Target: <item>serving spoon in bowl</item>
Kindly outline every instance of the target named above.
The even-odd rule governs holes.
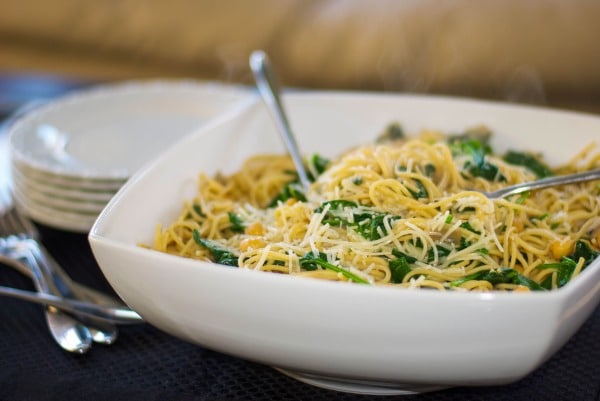
[[[268,57],[265,52],[258,50],[252,53],[249,60],[250,67],[253,73],[259,93],[267,106],[297,170],[300,182],[305,190],[310,186],[308,175],[302,161],[302,156],[291,128],[279,95],[280,90]],[[520,183],[489,192],[479,191],[490,199],[499,199],[529,191],[564,185],[591,181],[600,179],[600,169],[596,169],[578,173],[549,177],[529,182]]]
[[[302,156],[292,131],[280,97],[280,90],[274,73],[271,67],[270,61],[265,52],[258,50],[252,53],[249,59],[249,64],[254,76],[258,90],[270,113],[277,126],[278,130],[295,165],[300,182],[305,191],[309,188],[310,184],[307,172],[302,161]]]

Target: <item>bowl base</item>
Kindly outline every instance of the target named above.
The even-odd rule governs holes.
[[[294,371],[275,367],[276,370],[298,381],[318,387],[326,389],[349,393],[367,395],[408,395],[436,391],[448,388],[448,386],[385,382],[381,382],[369,380],[358,380],[323,376]]]

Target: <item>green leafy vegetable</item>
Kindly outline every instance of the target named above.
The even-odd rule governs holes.
[[[436,172],[436,168],[434,164],[429,163],[425,165],[424,170],[424,174],[429,177],[430,177]]]
[[[330,160],[321,156],[317,154],[313,154],[311,158],[308,160],[309,166],[308,170],[309,172],[308,177],[310,181],[314,182],[327,168],[329,166]],[[311,173],[311,172],[315,171],[316,175]]]
[[[381,238],[386,232],[385,221],[387,219],[395,220],[401,217],[386,214],[364,207],[360,207],[356,202],[339,199],[330,201],[323,202],[319,208],[315,209],[315,213],[322,213],[329,204],[329,208],[322,220],[322,224],[329,224],[333,226],[346,227],[351,227],[362,236],[369,240],[376,240]],[[347,208],[351,208],[352,217],[349,218]]]
[[[486,155],[491,154],[491,147],[486,143],[480,139],[473,137],[466,136],[464,137],[455,137],[449,144],[452,152],[455,156],[463,154],[470,155],[472,160],[465,162],[463,167],[472,177],[481,177],[490,181],[506,181],[506,177],[499,173],[499,168],[495,165],[486,161]]]
[[[307,200],[305,195],[297,181],[295,181],[285,185],[280,194],[275,197],[267,207],[273,207],[277,206],[280,202],[284,202],[290,199],[296,199],[303,202]]]
[[[412,270],[410,264],[414,263],[418,260],[411,256],[407,255],[397,249],[393,249],[392,254],[397,258],[390,260],[388,264],[391,272],[391,277],[390,281],[393,283],[401,283],[406,275]]]
[[[369,284],[369,282],[361,277],[343,268],[328,262],[326,255],[322,253],[317,254],[310,252],[299,258],[300,266],[309,271],[316,270],[319,266],[325,269],[331,270],[340,273],[349,279],[354,282],[365,284]]]
[[[234,213],[230,211],[229,213],[228,211],[228,216],[231,224],[230,229],[235,232],[239,233],[243,233],[245,230],[245,225],[243,221],[239,216]]]
[[[600,252],[593,250],[588,242],[583,240],[578,240],[575,245],[575,248],[572,257],[575,260],[579,260],[579,258],[585,258],[585,266],[589,265],[594,259],[600,255]]]
[[[534,291],[542,291],[546,289],[534,281],[520,274],[514,269],[504,267],[497,270],[483,270],[453,281],[449,283],[452,287],[456,287],[466,282],[474,280],[481,281],[488,281],[493,286],[500,284],[513,284],[525,286]]]
[[[510,164],[523,166],[527,168],[535,174],[538,178],[542,178],[547,177],[553,175],[552,170],[542,161],[537,157],[530,153],[513,151],[509,151],[504,155],[503,159]]]
[[[567,284],[570,280],[575,269],[577,264],[574,260],[569,257],[563,257],[560,262],[554,263],[548,263],[541,265],[536,268],[541,269],[555,269],[557,276],[556,284],[558,288],[559,288]],[[544,288],[549,289],[552,287],[552,276],[550,275],[541,284]]]
[[[384,132],[380,134],[376,140],[376,143],[382,143],[399,140],[404,138],[405,134],[403,129],[399,123],[395,122],[390,124],[385,128]]]
[[[471,224],[468,222],[464,222],[460,224],[460,227],[472,232],[476,234],[481,234],[481,232],[473,228]]]
[[[298,175],[296,171],[290,171],[290,173],[293,177],[282,189],[278,195],[269,203],[268,207],[276,207],[280,202],[284,202],[290,199],[296,199],[303,202],[307,200],[299,181]],[[309,181],[314,182],[318,177],[321,174],[325,171],[330,162],[329,160],[315,153],[307,162],[311,165],[307,167]]]
[[[193,204],[193,206],[192,207],[196,214],[197,214],[201,217],[206,217],[202,210],[201,206],[197,204]]]
[[[212,241],[202,238],[200,232],[197,230],[193,230],[193,238],[196,243],[208,249],[211,254],[215,260],[216,263],[225,265],[234,266],[238,267],[238,257],[229,251],[219,246]]]
[[[416,183],[417,189],[416,191],[412,190],[409,188],[407,188],[411,194],[415,199],[426,198],[429,196],[427,191],[421,181],[417,179],[412,180]]]
[[[559,288],[567,284],[571,279],[578,262],[582,257],[584,260],[583,268],[587,267],[594,259],[600,255],[600,252],[593,250],[587,241],[580,240],[576,242],[574,250],[571,255],[561,258],[560,262],[543,264],[537,267],[539,269],[554,269],[556,272],[556,285]],[[543,287],[548,289],[552,288],[552,276],[550,275],[541,284]]]
[[[437,252],[438,257],[445,257],[449,255],[451,253],[452,249],[447,246],[440,244],[438,244],[433,247],[429,248],[427,258],[428,256],[427,262],[432,262],[435,258],[435,253]]]

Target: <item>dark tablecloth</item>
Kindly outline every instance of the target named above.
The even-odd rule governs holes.
[[[0,401],[29,400],[36,401],[103,400],[112,401],[129,400],[330,400],[358,401],[377,398],[322,389],[299,382],[280,373],[272,368],[219,353],[181,341],[147,324],[120,327],[120,336],[115,344],[108,346],[96,345],[85,355],[77,355],[65,352],[56,345],[48,333],[41,306],[6,298],[0,298]],[[509,385],[490,387],[463,387],[416,395],[388,396],[378,398],[427,401],[475,400],[498,401],[531,401],[535,400],[600,401],[600,307],[564,347],[552,358],[523,380]],[[92,255],[85,235],[59,231],[41,226],[43,242],[74,280],[105,291],[111,292]],[[31,282],[5,266],[0,266],[0,284],[33,290]]]

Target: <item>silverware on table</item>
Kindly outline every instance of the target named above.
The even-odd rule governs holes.
[[[45,310],[45,314],[47,325],[54,340],[66,351],[78,353],[85,353],[90,349],[92,342],[92,336],[88,327],[72,316],[54,307],[48,306]],[[29,238],[29,234],[25,234],[25,228],[21,226],[21,220],[15,211],[14,207],[6,194],[0,194],[0,236],[4,237],[11,236],[16,239],[16,235]],[[24,253],[19,255],[7,255],[10,257],[20,258],[31,270],[35,287],[39,293],[50,294],[58,294],[56,287],[51,286],[49,280],[46,280],[42,267],[38,264],[36,259],[30,255]]]
[[[52,295],[61,298],[85,301],[100,305],[123,305],[109,296],[74,283],[37,240],[38,234],[34,225],[18,213],[7,190],[0,190],[0,237],[4,237],[2,240],[4,255],[10,259],[16,259],[28,268],[30,274],[24,273],[31,277],[38,292],[42,294]],[[110,344],[116,340],[118,333],[115,324],[103,319],[97,319],[87,314],[76,314],[77,310],[73,311],[76,316],[67,314],[53,306],[47,306],[45,313],[48,327],[56,342],[64,349],[71,352],[84,353],[91,347],[92,340],[99,343]]]
[[[48,306],[45,311],[46,322],[54,340],[64,349],[70,352],[80,353],[84,353],[88,351],[92,344],[92,336],[88,328],[82,323],[70,315],[52,306]],[[7,258],[20,262],[31,278],[38,293],[43,294],[51,294],[52,292],[47,282],[40,273],[38,268],[32,268],[31,266],[36,263],[28,253],[9,251],[0,240],[0,255]]]
[[[280,89],[274,72],[272,68],[267,54],[262,51],[258,50],[250,55],[249,62],[250,68],[254,76],[257,88],[273,120],[276,124],[282,139],[295,165],[300,182],[305,192],[310,186],[310,181],[302,160],[302,155],[297,144],[295,137],[290,127],[289,121],[280,98]]]

